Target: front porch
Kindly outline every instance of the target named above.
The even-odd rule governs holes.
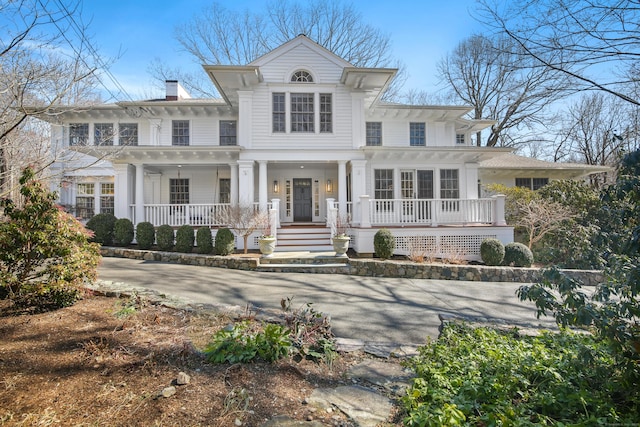
[[[403,255],[421,254],[426,257],[439,258],[479,259],[479,247],[484,238],[497,238],[506,243],[513,240],[513,228],[507,227],[504,218],[504,196],[479,199],[400,199],[375,200],[364,194],[357,203],[348,203],[343,211],[333,198],[326,199],[326,221],[319,223],[298,224],[284,221],[279,199],[273,199],[267,204],[273,232],[278,239],[277,251],[326,251],[331,249],[331,237],[337,233],[336,228],[339,217],[348,217],[351,225],[348,233],[351,238],[350,248],[361,254],[374,254],[373,237],[379,228],[389,228],[396,239],[396,254]],[[175,227],[187,224],[196,227],[210,227],[214,234],[218,228],[227,226],[222,219],[224,210],[231,207],[231,203],[215,203],[211,204],[144,204],[142,216],[137,215],[137,205],[130,205],[130,217],[136,222],[148,221],[157,226],[165,224]],[[248,241],[248,249],[258,249],[259,230]],[[244,250],[242,239],[237,239],[237,247]],[[254,203],[255,209],[260,210],[260,203]]]

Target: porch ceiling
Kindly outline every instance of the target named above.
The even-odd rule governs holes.
[[[242,147],[236,146],[191,146],[187,147],[169,146],[84,146],[82,147],[72,147],[77,151],[96,157],[108,160],[115,164],[122,163],[132,163],[175,164],[179,163],[188,164],[198,164],[227,163],[237,161]]]
[[[478,147],[362,147],[367,160],[403,161],[436,162],[444,162],[451,161],[469,163],[480,162],[512,151],[512,148]]]

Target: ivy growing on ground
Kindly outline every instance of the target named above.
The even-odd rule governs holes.
[[[0,225],[0,296],[11,299],[18,307],[34,307],[39,310],[51,309],[71,305],[78,298],[80,290],[84,284],[97,278],[97,269],[100,257],[98,244],[89,243],[90,233],[72,216],[62,211],[55,203],[56,195],[46,190],[43,184],[36,179],[33,169],[25,169],[20,179],[20,193],[22,200],[16,201],[5,198],[0,201],[0,209],[4,210]]]
[[[520,336],[517,330],[502,332],[485,328],[473,328],[458,324],[445,325],[439,339],[420,348],[419,354],[408,363],[417,375],[403,400],[407,414],[405,424],[411,426],[447,426],[510,425],[524,426],[555,425],[632,425],[640,418],[640,396],[637,389],[628,389],[615,362],[615,357],[608,345],[590,335],[567,333],[545,333],[536,337]]]

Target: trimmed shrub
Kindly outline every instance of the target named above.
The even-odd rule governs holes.
[[[235,237],[233,233],[227,228],[220,228],[217,232],[215,238],[215,252],[216,254],[225,256],[233,253],[235,246]]]
[[[178,228],[176,234],[176,238],[175,251],[183,253],[191,253],[193,249],[194,243],[194,230],[192,226],[185,224]]]
[[[376,254],[379,258],[386,259],[391,258],[394,252],[395,246],[395,240],[390,230],[385,228],[378,230],[374,236],[374,249]]]
[[[525,245],[521,243],[513,242],[505,245],[505,253],[503,261],[503,265],[512,265],[516,267],[530,267],[533,263],[534,259],[531,250]]]
[[[162,224],[164,225],[159,226],[156,232],[156,242],[159,250],[165,251],[172,250],[174,243],[174,232],[172,227],[166,224]]]
[[[213,249],[213,241],[211,231],[208,227],[200,227],[196,232],[196,236],[197,252],[200,254],[210,254]]]
[[[114,225],[114,237],[115,243],[123,246],[127,246],[131,244],[134,238],[134,228],[133,224],[129,219],[125,218],[117,219]]]
[[[494,238],[488,238],[483,240],[480,247],[480,251],[481,257],[484,263],[489,266],[497,266],[501,264],[504,258],[505,254],[505,247],[503,243],[499,240]]]
[[[115,223],[117,219],[113,214],[107,213],[103,213],[93,216],[86,224],[86,228],[93,231],[94,235],[91,239],[92,242],[99,243],[103,245],[109,246],[113,244],[114,231]]]
[[[155,229],[152,223],[148,222],[140,222],[136,227],[136,238],[139,249],[146,250],[150,249],[154,243],[155,237]]]

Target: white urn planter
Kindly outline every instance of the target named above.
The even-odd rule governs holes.
[[[260,237],[258,241],[259,245],[259,249],[262,255],[266,257],[270,257],[274,253],[276,246],[276,237]]]
[[[333,247],[337,257],[338,256],[347,257],[346,253],[349,247],[350,237],[348,236],[333,236],[332,241]]]

